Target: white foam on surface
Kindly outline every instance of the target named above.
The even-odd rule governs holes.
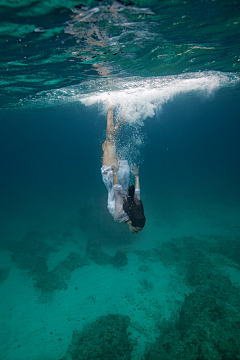
[[[93,79],[74,86],[47,91],[39,93],[34,98],[22,100],[20,106],[26,108],[47,107],[51,106],[68,105],[72,103],[80,103],[86,106],[97,106],[99,111],[106,116],[107,110],[107,103],[106,99],[110,96],[116,107],[117,114],[122,114],[130,124],[137,123],[143,126],[143,121],[147,118],[151,118],[162,109],[162,105],[179,95],[190,93],[197,94],[205,99],[211,96],[217,91],[224,88],[234,87],[240,83],[240,76],[233,73],[212,72],[206,72],[192,73],[170,76],[139,78],[103,78]]]
[[[107,112],[108,106],[106,99],[110,96],[111,100],[115,104],[118,114],[123,115],[126,120],[131,124],[136,122],[141,125],[146,118],[152,118],[158,112],[161,110],[163,104],[171,100],[178,95],[186,93],[197,93],[205,98],[209,97],[216,91],[223,87],[232,85],[239,81],[238,78],[218,73],[210,72],[212,73],[191,74],[180,76],[172,76],[157,78],[151,78],[140,80],[126,81],[124,85],[121,84],[122,89],[112,90],[100,92],[96,92],[83,97],[80,100],[84,105],[89,106],[98,105],[100,109],[103,113]]]

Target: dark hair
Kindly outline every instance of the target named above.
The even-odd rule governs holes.
[[[128,215],[132,223],[132,226],[136,227],[140,227],[143,228],[145,224],[146,219],[144,215],[144,211],[142,201],[140,200],[135,201],[134,199],[135,189],[134,185],[130,185],[128,189],[128,195],[126,200],[124,200],[123,205],[123,209]]]

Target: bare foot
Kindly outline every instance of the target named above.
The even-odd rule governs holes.
[[[112,110],[116,107],[115,106],[112,101],[110,97],[109,97],[106,99],[108,103],[108,110]]]
[[[117,124],[121,125],[127,122],[127,121],[124,117],[124,116],[120,114],[117,120]]]

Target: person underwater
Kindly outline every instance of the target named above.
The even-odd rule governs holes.
[[[123,222],[128,226],[131,233],[136,234],[143,229],[146,221],[144,214],[144,210],[142,202],[140,198],[139,166],[135,165],[130,169],[135,178],[135,186],[133,185],[129,186],[130,168],[127,160],[119,160],[116,154],[116,141],[119,129],[125,121],[120,117],[118,118],[115,126],[114,127],[113,116],[114,105],[109,98],[108,101],[108,111],[107,120],[106,139],[103,144],[102,147],[103,152],[101,172],[103,181],[108,191],[108,202],[107,206],[110,213],[114,218],[115,221],[120,223]]]

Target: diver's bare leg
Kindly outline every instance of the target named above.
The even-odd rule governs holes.
[[[106,139],[102,146],[103,153],[102,164],[102,165],[111,166],[117,163],[116,154],[116,148],[115,144],[116,140],[115,129],[113,121],[113,115],[114,105],[110,102],[112,101],[108,100],[109,105],[107,119]]]
[[[114,105],[111,101],[112,100],[108,99],[108,108],[107,123],[106,136],[109,141],[111,141],[113,136],[114,136],[114,132],[115,128],[114,129],[113,115],[113,111],[115,106]]]
[[[125,121],[121,116],[119,117],[115,126],[114,128],[113,116],[114,104],[112,103],[110,99],[108,99],[109,108],[108,109],[107,122],[106,139],[102,146],[103,153],[102,164],[103,165],[110,166],[116,164],[118,160],[116,154],[116,141],[118,133],[120,127]]]

